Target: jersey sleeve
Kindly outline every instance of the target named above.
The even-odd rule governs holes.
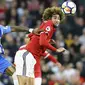
[[[0,36],[2,36],[4,34],[11,32],[11,27],[9,26],[4,26],[0,25]]]
[[[44,29],[44,31],[47,35],[48,33],[48,36],[52,33],[53,25],[52,21],[48,21],[43,25],[42,29]]]
[[[51,51],[56,51],[56,48],[51,45],[47,39],[47,36],[45,32],[42,32],[40,35],[40,42],[39,40],[40,45],[46,47],[48,49],[53,50]]]
[[[47,58],[54,63],[57,63],[58,62],[56,58],[46,51],[43,53],[44,60],[45,59]]]

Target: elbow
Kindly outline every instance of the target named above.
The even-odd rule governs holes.
[[[45,42],[43,40],[41,43],[40,41],[40,46],[46,46]]]

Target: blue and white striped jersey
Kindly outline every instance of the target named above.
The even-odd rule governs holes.
[[[4,26],[0,25],[0,54],[4,54],[4,49],[1,43],[1,41],[2,35],[7,33],[11,32],[11,27],[9,26]]]

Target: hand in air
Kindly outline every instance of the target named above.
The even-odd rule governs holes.
[[[62,48],[59,48],[55,51],[57,52],[61,53],[59,52],[63,52],[67,49],[60,47]]]

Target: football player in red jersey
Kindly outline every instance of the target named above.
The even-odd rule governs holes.
[[[40,27],[40,29],[43,29],[44,31],[40,33],[39,37],[38,35],[34,35],[32,36],[30,41],[28,45],[26,46],[26,50],[31,53],[32,53],[32,54],[36,61],[36,63],[34,67],[35,79],[36,77],[35,85],[41,85],[41,82],[40,83],[39,80],[41,81],[41,72],[40,61],[42,55],[43,57],[43,53],[44,53],[46,49],[49,49],[56,52],[62,52],[66,50],[63,48],[62,47],[57,49],[54,47],[49,43],[51,39],[53,34],[56,30],[55,27],[59,25],[62,20],[64,19],[64,15],[61,10],[60,8],[56,7],[53,7],[45,9],[44,13],[43,14],[43,19],[45,22],[44,21]],[[38,84],[37,82],[38,81]]]
[[[41,73],[40,60],[42,55],[43,57],[46,50],[47,49],[49,49],[56,52],[62,52],[66,50],[63,48],[62,47],[57,49],[54,47],[49,43],[53,34],[55,31],[56,30],[55,27],[58,26],[63,19],[64,17],[64,15],[60,8],[56,7],[52,7],[50,8],[45,9],[44,13],[43,14],[43,19],[44,21],[40,27],[40,29],[43,29],[44,31],[40,33],[40,35],[31,34],[31,39],[29,43],[30,44],[27,44],[25,48],[25,52],[23,54],[27,52],[28,51],[27,57],[26,56],[24,56],[30,60],[28,61],[30,62],[26,61],[28,65],[27,69],[25,68],[26,71],[28,71],[29,76],[28,74],[28,76],[32,78],[32,80],[30,83],[30,85],[41,85]],[[35,74],[35,79],[36,77],[35,84],[31,83],[32,82],[34,81],[33,78],[34,78],[33,74]],[[58,65],[59,65],[57,61],[56,63]],[[37,82],[38,80],[38,84]]]

